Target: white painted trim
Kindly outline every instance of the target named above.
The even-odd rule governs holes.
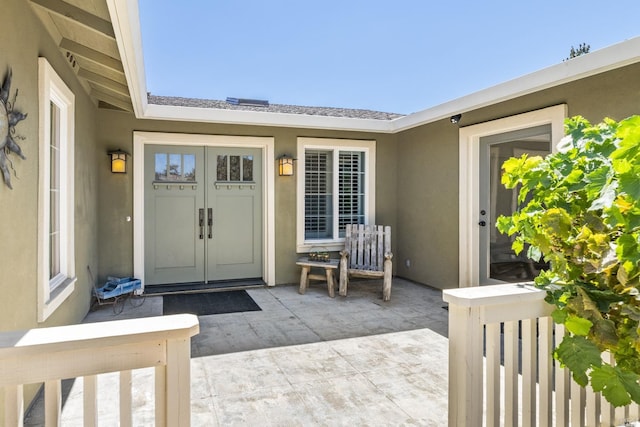
[[[393,120],[374,120],[244,111],[166,106],[148,104],[138,6],[136,1],[120,0],[107,0],[108,6],[129,88],[136,117],[142,119],[188,121],[253,125],[391,133],[395,133],[487,106],[626,66],[640,61],[640,37],[635,37],[621,42],[528,74],[448,102]]]
[[[190,121],[208,123],[217,123],[260,126],[288,127],[314,129],[322,129],[352,131],[367,131],[383,133],[393,132],[389,120],[381,120],[323,116],[253,111],[246,111],[176,106],[149,104],[145,109],[143,118],[157,120]]]
[[[364,152],[366,177],[365,182],[365,212],[366,224],[375,224],[375,209],[376,197],[375,193],[376,173],[376,140],[358,140],[301,137],[297,138],[297,156],[299,156],[296,181],[297,192],[296,197],[296,252],[301,253],[309,252],[314,247],[322,247],[330,252],[344,249],[344,238],[321,240],[315,240],[311,243],[305,242],[304,236],[305,210],[305,165],[304,154],[306,149],[353,151]],[[338,177],[334,177],[335,182]]]
[[[135,115],[139,118],[143,117],[147,106],[147,97],[146,78],[143,54],[138,1],[124,0],[106,0],[116,38],[117,44]]]
[[[578,80],[635,63],[640,62],[640,37],[636,37],[617,44],[560,63],[471,94],[410,115],[393,120],[393,132],[398,132],[463,113],[485,107],[550,88]]]
[[[553,151],[564,134],[564,120],[567,116],[567,104],[563,104],[462,128],[459,131],[459,287],[477,286],[479,282],[479,191],[479,143],[481,137],[509,132],[547,124],[551,124],[551,138]]]
[[[135,131],[133,137],[133,200],[134,272],[134,276],[142,281],[144,287],[144,166],[144,145],[178,145],[201,146],[232,146],[253,147],[262,149],[263,169],[263,280],[270,286],[275,286],[275,193],[274,188],[275,160],[274,153],[275,141],[273,137],[260,137],[192,134],[149,132],[139,132]]]
[[[39,108],[39,137],[38,158],[39,162],[38,195],[38,251],[37,274],[37,322],[44,322],[66,299],[74,291],[76,279],[75,266],[75,172],[74,164],[75,140],[75,96],[45,58],[39,57],[38,62]],[[50,258],[49,245],[50,223],[50,180],[51,102],[58,107],[60,116],[60,213],[60,274],[51,281],[49,263]]]

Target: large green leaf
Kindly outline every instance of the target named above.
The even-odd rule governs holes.
[[[635,171],[630,171],[619,176],[619,182],[620,190],[628,195],[634,199],[640,199],[640,179],[638,175]]]
[[[603,365],[598,367],[594,367],[590,374],[591,380],[591,385],[594,391],[601,392],[606,399],[613,405],[617,407],[624,406],[630,404],[632,399],[636,402],[640,402],[640,386],[638,383],[639,375],[632,373],[623,371],[617,367],[613,367],[609,365]]]
[[[565,323],[565,327],[572,333],[576,335],[583,336],[587,336],[590,330],[593,325],[593,323],[587,319],[577,316],[571,315],[567,317]]]
[[[555,357],[572,372],[573,377],[576,382],[582,386],[586,386],[588,382],[587,371],[592,368],[601,365],[601,351],[596,345],[589,341],[585,337],[579,336],[565,336],[563,340],[554,352]]]

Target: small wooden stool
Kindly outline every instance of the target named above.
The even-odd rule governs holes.
[[[302,267],[300,281],[299,293],[304,294],[309,285],[309,280],[326,280],[329,296],[333,298],[335,295],[335,280],[333,271],[338,269],[339,264],[339,260],[333,259],[326,262],[318,261],[311,261],[307,258],[300,258],[295,264]],[[318,274],[311,274],[311,267],[321,268],[325,268],[325,276]]]

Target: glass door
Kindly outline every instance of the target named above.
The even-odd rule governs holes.
[[[480,178],[479,232],[479,274],[480,284],[491,284],[529,281],[536,277],[543,265],[527,258],[525,252],[516,255],[511,248],[513,238],[499,232],[495,225],[499,215],[511,215],[517,208],[517,189],[506,189],[501,183],[501,170],[503,162],[511,157],[519,157],[526,153],[530,156],[545,156],[551,152],[551,125],[544,125],[480,138]]]

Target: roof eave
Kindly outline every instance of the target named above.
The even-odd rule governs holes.
[[[391,120],[379,120],[297,114],[231,110],[165,105],[147,104],[142,118],[148,119],[228,124],[262,126],[302,128],[385,133],[393,132]]]
[[[138,6],[137,1],[119,0],[107,0],[113,26],[128,84],[136,118],[147,119],[193,121],[250,125],[309,128],[390,133],[394,133],[484,107],[635,63],[640,61],[640,37],[636,37],[603,49],[581,56],[474,93],[394,120],[381,120],[245,111],[169,106],[148,104]]]
[[[620,43],[572,59],[471,94],[397,119],[392,121],[394,132],[398,132],[442,119],[449,118],[453,115],[475,110],[560,85],[635,63],[640,62],[640,37],[636,37]]]

